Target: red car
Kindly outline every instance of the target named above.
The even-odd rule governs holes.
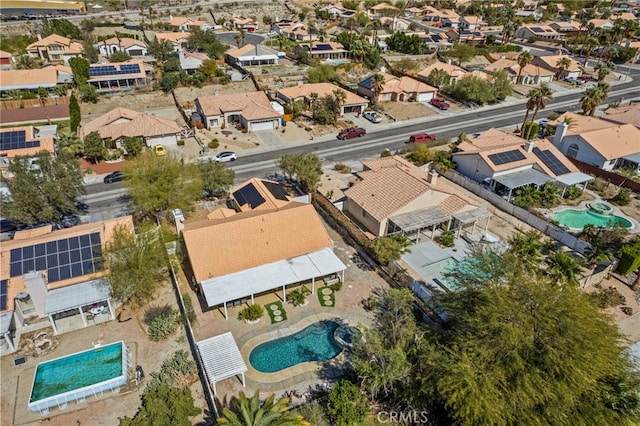
[[[337,136],[337,138],[342,140],[347,139],[364,136],[366,134],[366,130],[363,128],[355,128],[351,127],[353,128],[347,128],[340,132]]]
[[[415,134],[411,136],[410,135],[409,143],[427,143],[436,140],[436,135],[432,134],[422,133],[418,133],[420,134]]]
[[[442,98],[432,98],[430,102],[432,105],[442,110],[447,110],[450,108],[450,104],[449,104]]]

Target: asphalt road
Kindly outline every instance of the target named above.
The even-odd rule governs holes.
[[[237,32],[229,32],[225,33],[216,33],[218,40],[222,43],[228,45],[232,47],[232,49],[237,47],[237,44],[235,38],[239,33]],[[245,46],[249,44],[258,45],[263,41],[265,37],[261,35],[247,32],[245,35],[244,44]]]
[[[358,163],[363,159],[379,157],[380,153],[387,149],[393,152],[404,148],[411,134],[425,131],[437,134],[438,138],[447,140],[456,137],[461,133],[471,134],[485,131],[493,127],[500,128],[521,125],[524,113],[524,100],[520,103],[465,111],[447,116],[426,117],[422,122],[414,124],[393,123],[392,125],[381,127],[379,131],[372,131],[363,137],[344,141],[331,139],[289,148],[242,156],[231,165],[236,173],[236,182],[241,182],[253,177],[260,177],[278,170],[274,161],[283,155],[297,152],[310,151],[315,152],[325,165],[337,162],[346,163]],[[87,194],[82,200],[89,205],[89,213],[99,213],[123,208],[127,204],[126,191],[120,182],[109,184],[100,183],[86,186]],[[547,107],[537,115],[536,119],[547,117],[554,112],[579,111],[582,91],[560,95],[548,102]],[[606,102],[617,102],[622,97],[628,99],[640,97],[640,87],[637,82],[640,77],[640,70],[634,69],[629,73],[635,81],[614,86]]]

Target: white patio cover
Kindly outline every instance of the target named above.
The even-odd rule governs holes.
[[[237,344],[231,333],[229,332],[198,342],[197,344],[207,377],[213,387],[215,394],[216,390],[215,384],[220,381],[238,375],[242,375],[244,386],[244,373],[248,370]]]
[[[82,307],[94,303],[102,302],[111,298],[111,294],[109,282],[104,278],[100,278],[82,283],[63,287],[51,290],[46,297],[45,315],[52,314]]]
[[[555,177],[556,180],[565,186],[570,186],[585,182],[590,181],[594,179],[593,177],[587,174],[580,172],[575,172]]]
[[[304,255],[267,264],[230,274],[209,279],[201,283],[202,289],[209,307],[219,306],[223,303],[247,297],[267,291],[280,288],[283,286],[333,274],[344,270],[347,268],[334,253],[331,248],[325,248],[320,250]]]

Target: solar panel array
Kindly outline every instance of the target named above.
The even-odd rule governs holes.
[[[6,151],[18,149],[31,148],[40,147],[40,140],[26,141],[26,133],[23,129],[19,131],[12,131],[4,132],[0,133],[0,151]]]
[[[118,75],[136,74],[141,72],[140,69],[139,64],[124,64],[126,65],[121,65],[119,70],[113,65],[97,65],[91,66],[89,71],[91,77]]]
[[[31,271],[47,271],[48,282],[54,282],[89,274],[102,269],[102,254],[100,233],[97,232],[18,248],[10,250],[10,277],[20,276]]]
[[[332,46],[329,44],[316,44],[313,46],[313,50],[316,51],[328,51],[333,50]]]
[[[542,28],[538,27],[532,27],[531,30],[536,33],[540,33],[545,31]]]
[[[566,166],[549,150],[542,150],[538,148],[534,148],[533,153],[557,176],[565,174],[570,172],[570,169]]]
[[[273,182],[263,181],[263,183],[265,186],[273,196],[275,198],[279,200],[285,201],[289,201],[286,193],[282,186],[278,184]]]
[[[487,157],[496,165],[506,164],[526,159],[525,155],[521,151],[517,150],[512,150],[510,151],[503,152],[501,153],[491,154]]]
[[[258,191],[252,183],[246,185],[232,194],[234,198],[238,203],[241,207],[247,204],[252,208],[255,208],[262,204],[266,201]]]
[[[7,308],[7,304],[8,284],[8,280],[0,280],[0,311],[6,310]]]

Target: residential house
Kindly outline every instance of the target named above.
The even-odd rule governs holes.
[[[211,308],[218,307],[223,308],[225,318],[229,318],[228,307],[242,305],[260,295],[282,290],[282,299],[286,300],[287,287],[304,282],[311,284],[311,291],[315,291],[316,280],[331,278],[342,272],[342,282],[346,268],[333,251],[333,243],[320,217],[313,206],[290,198],[284,189],[276,182],[254,178],[231,190],[232,205],[243,208],[237,210],[226,208],[214,210],[206,220],[187,221],[183,231],[184,245],[192,273],[192,282],[200,289],[206,303]]]
[[[93,132],[98,132],[101,138],[105,141],[111,140],[117,148],[125,149],[124,139],[128,137],[131,138],[140,138],[146,146],[151,147],[156,145],[175,146],[179,135],[181,131],[181,127],[174,121],[169,120],[157,117],[151,114],[135,111],[122,107],[118,107],[82,125],[78,134],[83,138]]]
[[[566,112],[555,120],[556,130],[552,143],[562,152],[568,156],[582,162],[594,165],[604,170],[610,171],[619,167],[632,167],[640,172],[640,129],[632,124],[620,124],[592,116],[586,116],[570,112]]]
[[[457,147],[457,151],[452,154],[458,172],[486,186],[497,193],[504,194],[509,201],[517,188],[529,185],[541,186],[545,183],[554,181],[566,188],[578,184],[583,184],[593,178],[582,173],[548,140],[540,139],[526,141],[519,137],[496,129],[490,129],[479,136],[460,143]]]
[[[460,18],[459,27],[465,29],[470,30],[478,30],[489,25],[485,22],[484,22],[481,16],[471,15],[473,16],[464,16]]]
[[[329,63],[336,60],[342,60],[350,58],[350,52],[344,49],[343,45],[337,42],[316,42],[312,43],[302,43],[296,46],[296,51],[301,49],[306,51],[310,58],[311,59],[319,61],[325,61]]]
[[[635,101],[625,105],[619,106],[605,110],[605,117],[607,120],[614,121],[621,124],[631,124],[639,128],[640,128],[640,102]]]
[[[318,37],[317,31],[309,29],[305,24],[299,23],[295,23],[291,25],[281,28],[280,32],[285,35],[291,40],[300,42],[305,41],[312,41],[317,39]]]
[[[335,19],[340,18],[347,18],[351,16],[355,13],[355,11],[349,10],[342,7],[340,7],[336,5],[329,5],[331,6],[324,7],[323,10],[324,10]]]
[[[208,23],[208,22],[200,20],[196,20],[188,17],[176,17],[170,16],[169,24],[175,31],[182,32],[190,32],[193,28],[197,28],[203,31],[208,31],[214,29],[214,25]]]
[[[548,24],[551,28],[560,34],[567,36],[568,35],[578,35],[581,31],[581,25],[579,22],[569,21],[558,21]]]
[[[0,79],[0,93],[5,93],[10,90],[27,90],[35,92],[41,87],[50,90],[60,84],[71,83],[73,80],[73,75],[70,68],[62,65],[56,65],[54,66],[49,66],[39,69],[11,70],[3,70]]]
[[[468,74],[468,72],[459,66],[448,63],[436,62],[423,69],[417,74],[417,78],[422,81],[429,83],[429,77],[434,70],[438,69],[446,72],[450,77],[449,83],[453,83],[457,81],[461,78]]]
[[[26,126],[18,127],[4,128],[0,129],[0,169],[4,169],[8,167],[15,157],[34,157],[43,151],[53,155],[54,151],[54,137],[49,132],[41,131],[43,127]]]
[[[176,52],[187,48],[189,39],[191,35],[189,33],[177,32],[160,32],[155,34],[156,41],[160,43],[166,42],[170,42]]]
[[[454,45],[449,39],[445,33],[433,33],[428,35],[421,35],[420,37],[426,44],[428,49],[432,51],[443,51],[450,50]]]
[[[406,234],[411,238],[413,232],[430,227],[434,232],[437,225],[448,229],[455,214],[477,209],[477,205],[459,193],[434,171],[428,172],[415,166],[399,156],[393,156],[363,161],[363,171],[357,173],[358,181],[345,191],[344,211],[374,237],[398,233]]]
[[[561,79],[575,79],[582,74],[582,64],[571,57],[567,55],[553,55],[549,56],[533,57],[532,64],[539,66],[551,71]],[[561,72],[558,66],[559,61],[564,58],[569,59],[569,67]]]
[[[225,52],[226,61],[231,64],[242,66],[274,65],[278,64],[278,60],[279,56],[278,52],[266,46],[260,44],[256,45],[248,44],[240,48]]]
[[[403,10],[403,15],[408,18],[412,18],[415,19],[421,17],[425,11],[421,8],[417,7],[408,7]]]
[[[613,23],[611,20],[607,19],[590,19],[587,23],[593,24],[594,28],[600,28],[606,30],[611,30],[613,27]]]
[[[233,24],[235,29],[243,29],[249,31],[247,32],[252,32],[258,29],[258,24],[254,19],[250,18],[246,18],[242,16],[235,16],[232,18]]]
[[[113,38],[107,39],[95,44],[94,47],[98,50],[100,54],[107,57],[116,52],[124,52],[133,57],[140,57],[148,55],[147,46],[143,41],[125,37],[118,38],[114,36]]]
[[[356,113],[360,114],[364,112],[369,103],[367,99],[361,97],[347,90],[345,90],[331,83],[323,82],[324,83],[304,84],[286,88],[278,89],[275,97],[285,104],[285,105],[302,99],[309,108],[313,100],[312,94],[316,94],[320,98],[327,96],[334,96],[336,91],[343,91],[347,97],[341,107],[340,116],[346,113]]]
[[[400,9],[397,8],[388,3],[384,2],[375,5],[369,8],[368,13],[370,18],[378,18],[384,16],[395,16],[400,13]]]
[[[53,232],[52,225],[16,232],[13,239],[0,245],[0,287],[2,291],[0,299],[0,333],[10,352],[15,350],[13,338],[17,330],[25,332],[34,330],[28,325],[42,319],[48,319],[55,335],[75,330],[76,328],[115,319],[115,307],[106,273],[103,255],[106,247],[113,237],[115,231],[119,226],[133,233],[133,222],[131,216],[83,224]]]
[[[521,79],[520,83],[527,85],[538,85],[544,82],[549,83],[553,81],[554,76],[554,72],[540,66],[529,64],[522,68],[522,72],[519,72],[521,68],[517,61],[504,58],[497,60],[484,68],[484,71],[492,74],[498,71],[505,71],[512,83],[516,83],[516,80],[519,74]]]
[[[424,22],[435,23],[442,25],[447,19],[450,22],[454,22],[453,20],[459,24],[460,17],[454,10],[446,9],[439,10],[434,8],[430,6],[425,6],[422,19]]]
[[[470,30],[466,29],[458,30],[451,29],[445,32],[447,38],[449,42],[454,43],[463,43],[475,45],[485,43],[486,39],[486,34],[479,30]]]
[[[611,18],[614,22],[618,20],[623,20],[623,21],[627,20],[629,21],[638,22],[638,17],[631,12],[618,12],[611,15]]]
[[[614,0],[611,6],[615,9],[626,10],[630,10],[636,13],[640,10],[640,2],[637,1],[639,0]]]
[[[527,40],[533,39],[538,40],[560,40],[564,38],[563,34],[559,33],[552,26],[541,23],[536,23],[534,24],[526,24],[519,28],[518,29],[515,34],[515,37],[520,39]]]
[[[384,84],[375,102],[395,101],[393,102],[407,102],[411,101],[426,102],[437,96],[438,89],[418,80],[407,76],[397,77],[387,73],[377,73],[384,77]],[[374,80],[376,73],[359,82],[358,87],[358,93],[370,99],[375,99],[375,93],[374,87],[376,81]]]
[[[520,10],[515,13],[515,16],[521,18],[531,18],[537,21],[538,21],[542,18],[543,14],[543,10],[542,8],[538,8],[534,10]]]
[[[140,60],[131,60],[126,62],[103,64],[91,64],[89,69],[90,77],[88,83],[94,86],[100,92],[112,92],[130,90],[139,87],[144,87],[149,84],[149,80],[147,76],[147,69],[152,70],[151,65],[146,65]]]
[[[202,65],[206,60],[210,60],[209,56],[205,53],[201,52],[189,52],[180,51],[178,54],[181,69],[185,71],[189,74],[194,74]]]
[[[202,96],[196,99],[196,110],[202,115],[206,129],[209,129],[232,125],[237,122],[245,129],[249,131],[254,131],[271,130],[279,128],[280,124],[281,114],[274,110],[269,99],[263,91],[223,95],[216,95]]]
[[[394,31],[404,31],[408,29],[412,25],[411,21],[394,16],[390,17],[383,16],[378,20],[382,27]]]
[[[55,34],[43,38],[38,34],[38,40],[26,47],[27,53],[33,58],[39,59],[50,62],[60,62],[68,65],[69,59],[80,56],[84,53],[84,48],[80,42]]]
[[[461,27],[461,22],[462,18],[459,16],[448,16],[441,21],[441,27],[446,28],[450,28],[457,29]]]
[[[3,51],[0,50],[0,70],[4,71],[5,70],[10,70],[14,68],[14,60],[13,56],[14,55],[9,52]]]

